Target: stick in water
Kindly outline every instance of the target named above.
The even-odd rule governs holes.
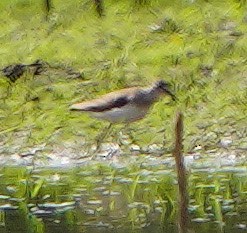
[[[183,155],[182,153],[183,149],[183,116],[181,112],[178,112],[176,116],[175,129],[175,147],[173,152],[174,158],[175,156],[177,174],[179,190],[179,208],[178,223],[179,233],[186,233],[187,231],[189,218],[188,213],[188,201],[186,172]]]

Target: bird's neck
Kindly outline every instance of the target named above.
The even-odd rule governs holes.
[[[161,93],[156,89],[158,88],[151,87],[147,87],[149,88],[142,89],[139,94],[138,94],[136,98],[137,98],[137,102],[141,102],[139,103],[142,104],[147,105],[147,106],[152,104],[157,101],[160,96]]]

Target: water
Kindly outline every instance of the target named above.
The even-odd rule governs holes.
[[[0,232],[13,232],[17,233],[36,232],[97,232],[177,232],[178,194],[176,174],[170,163],[164,164],[129,164],[125,166],[119,166],[102,163],[95,163],[91,165],[68,169],[38,169],[23,167],[5,167],[0,170]],[[247,231],[247,177],[246,166],[235,166],[210,169],[197,166],[188,170],[189,174],[188,190],[190,199],[189,207],[191,222],[188,227],[194,232],[222,232],[241,233]]]

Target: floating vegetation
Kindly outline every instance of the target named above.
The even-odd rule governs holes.
[[[0,178],[1,190],[0,209],[8,215],[9,211],[13,211],[17,222],[24,209],[26,214],[34,217],[26,219],[27,227],[36,216],[43,227],[47,224],[45,218],[54,219],[56,227],[60,225],[62,220],[74,216],[71,225],[87,226],[96,230],[102,227],[114,229],[121,228],[126,230],[146,228],[153,224],[157,224],[157,233],[160,225],[173,229],[170,223],[175,223],[178,209],[178,189],[174,173],[171,169],[169,174],[155,173],[156,168],[140,169],[139,174],[147,175],[137,175],[135,167],[131,166],[124,171],[122,169],[112,168],[107,165],[98,164],[93,167],[89,166],[70,170],[56,170],[55,175],[61,177],[58,183],[50,182],[48,178],[54,176],[54,170],[40,170],[31,172],[23,168],[15,168],[11,167],[2,169]],[[233,232],[239,232],[232,229],[244,229],[246,209],[247,187],[247,173],[243,171],[241,169],[224,173],[219,170],[211,173],[196,171],[189,175],[189,183],[188,188],[190,201],[189,206],[189,215],[192,221],[190,228],[197,228],[206,233],[209,226],[214,228],[216,223],[220,229]],[[38,189],[35,195],[28,195],[27,190],[33,192]],[[11,185],[15,192],[11,192],[7,185]],[[151,182],[155,178],[157,182]],[[75,171],[77,175],[75,180]],[[231,218],[235,219],[234,223]]]

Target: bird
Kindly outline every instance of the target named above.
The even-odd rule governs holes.
[[[145,87],[134,87],[117,90],[104,95],[98,98],[83,102],[74,104],[69,107],[69,110],[73,111],[88,112],[92,117],[110,122],[111,123],[129,123],[134,122],[141,119],[145,117],[149,111],[150,107],[156,102],[164,95],[169,95],[175,102],[176,98],[170,89],[170,84],[163,80],[155,81],[152,85]]]
[[[163,80],[159,80],[149,86],[145,87],[134,87],[122,89],[108,93],[98,98],[71,105],[69,108],[72,111],[78,111],[85,112],[89,113],[92,117],[110,122],[110,124],[106,127],[102,131],[96,138],[96,152],[90,157],[94,159],[94,155],[98,152],[103,141],[109,133],[114,123],[121,123],[128,124],[144,118],[147,114],[151,106],[160,99],[163,95],[169,95],[173,100],[177,100],[175,96],[170,90],[170,86],[167,82]]]

